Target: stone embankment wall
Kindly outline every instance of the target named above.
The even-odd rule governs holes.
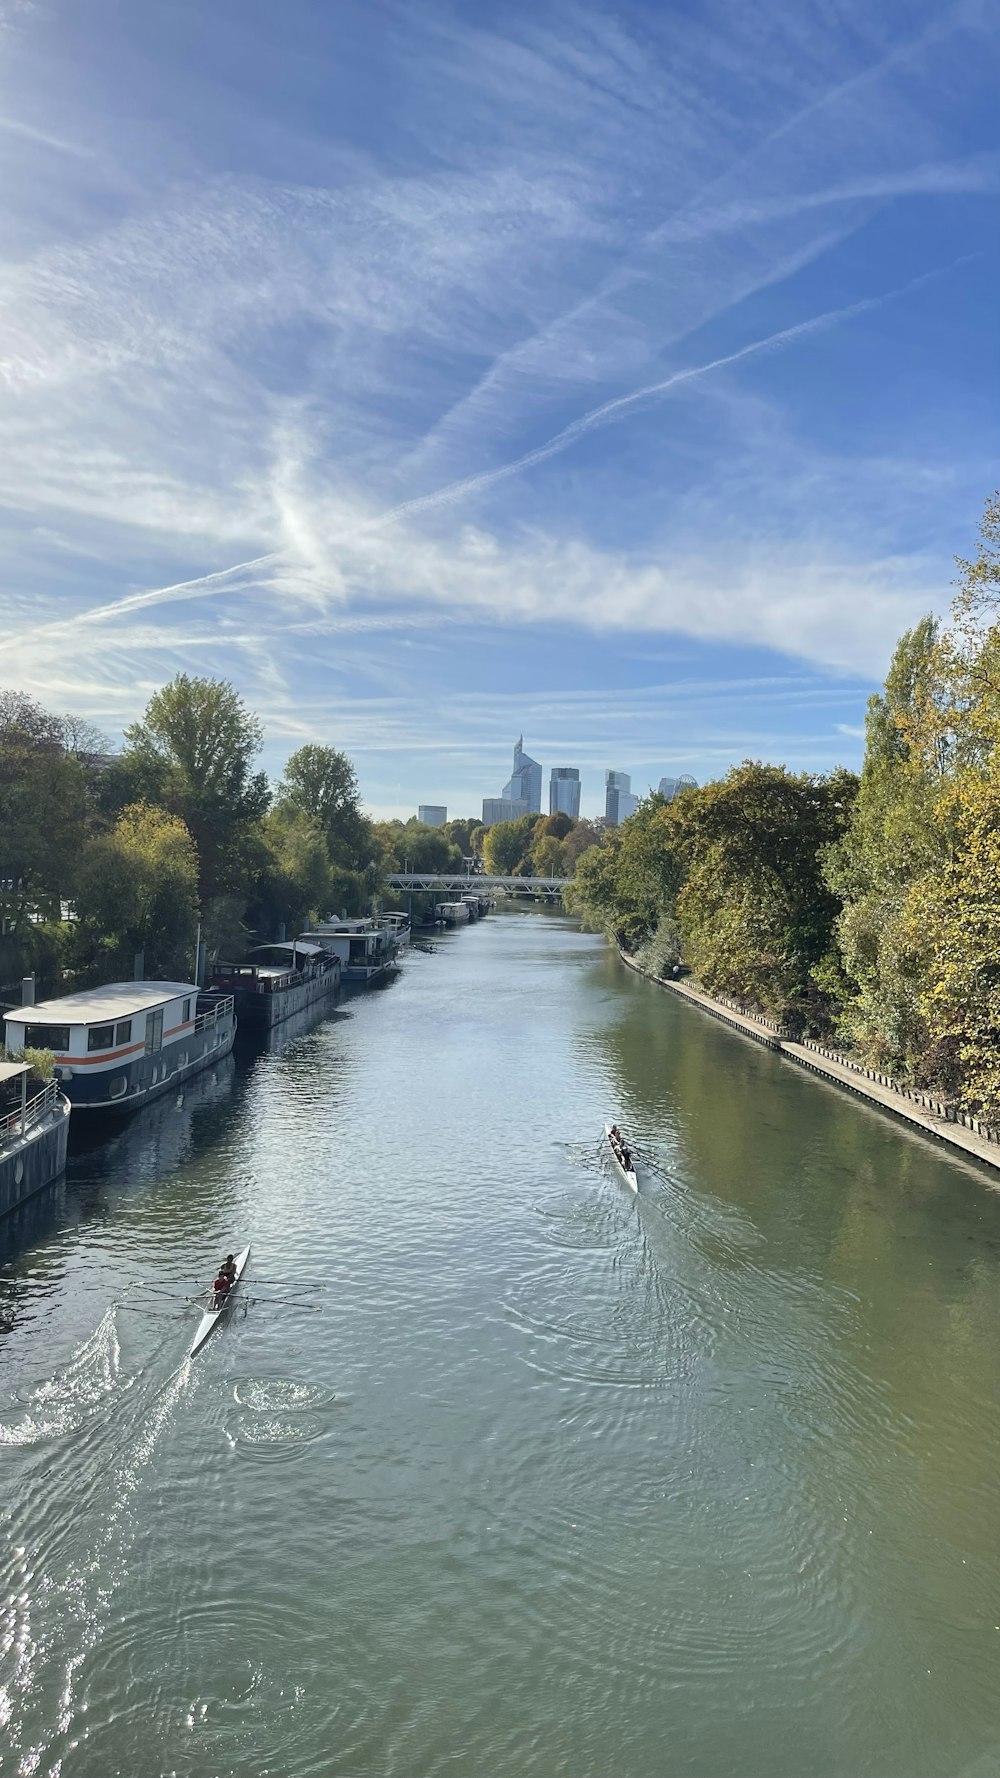
[[[642,968],[633,957],[621,950],[622,960],[629,968],[646,979],[695,1004],[715,1018],[827,1080],[833,1082],[939,1140],[1000,1171],[1000,1134],[982,1121],[863,1064],[811,1039],[796,1039],[778,1023],[739,1003],[712,996],[687,982],[658,978]]]

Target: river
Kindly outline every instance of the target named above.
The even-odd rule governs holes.
[[[1000,1765],[1000,1198],[990,1178],[623,970],[603,942],[541,912],[505,912],[408,957],[400,977],[272,1053],[228,1062],[176,1104],[149,1107],[109,1142],[77,1138],[65,1189],[0,1238],[0,1475],[0,1772],[78,1777],[548,1777],[839,1778],[988,1778]],[[197,1312],[176,1300],[247,1238],[254,1242],[252,1305],[184,1363]],[[610,1173],[599,1144],[607,1116],[618,1118],[644,1156],[638,1201]]]

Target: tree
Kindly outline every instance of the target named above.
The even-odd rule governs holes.
[[[332,863],[349,869],[356,868],[360,857],[368,853],[370,838],[361,809],[357,779],[353,765],[346,755],[332,747],[310,744],[299,749],[289,758],[278,791],[278,799],[292,804],[316,819],[324,833]]]
[[[573,818],[563,811],[558,811],[553,814],[539,818],[536,822],[536,836],[540,838],[550,836],[563,841],[573,830],[576,824]]]
[[[595,822],[584,818],[576,822],[564,840],[564,853],[567,872],[572,875],[584,853],[592,847],[601,843],[602,833]]]
[[[163,810],[139,803],[124,811],[111,832],[91,839],[81,858],[76,891],[77,924],[73,945],[75,966],[95,980],[131,977],[134,953],[144,951],[146,977],[183,980],[191,977],[198,910],[196,849],[184,822]]]
[[[487,871],[491,874],[502,876],[515,874],[529,853],[534,833],[535,817],[527,815],[508,822],[495,823],[486,830],[483,843],[483,855]]]
[[[389,867],[393,872],[407,869],[418,873],[441,872],[455,872],[461,869],[463,855],[444,827],[432,827],[412,819],[405,824],[400,821],[375,824],[375,831],[386,852]]]
[[[88,819],[83,767],[64,750],[61,720],[18,692],[0,692],[0,914],[8,931],[22,937],[41,911],[58,921],[60,900],[69,894]]]
[[[189,677],[182,673],[151,697],[142,721],[124,731],[127,745],[118,772],[145,801],[159,804],[183,821],[194,840],[199,864],[199,889],[207,919],[212,901],[245,895],[252,859],[248,854],[256,827],[268,808],[270,797],[265,773],[252,770],[262,742],[261,724],[227,681]]]
[[[675,902],[684,958],[710,991],[734,995],[794,1023],[824,1020],[814,971],[829,955],[839,903],[822,875],[821,854],[846,829],[858,783],[852,774],[840,770],[825,778],[746,761],[719,781],[668,806],[663,813],[675,824],[685,873]]]
[[[946,848],[936,813],[949,751],[940,714],[944,707],[942,656],[936,622],[928,616],[899,640],[882,693],[870,698],[866,719],[866,751],[858,792],[847,829],[823,856],[823,872],[830,888],[843,904],[834,929],[842,963],[837,1019],[840,1036],[876,1066],[904,1073],[918,1066],[930,1039],[922,999],[921,960],[913,945],[913,925],[903,917],[911,886],[939,867]]]
[[[485,831],[481,819],[474,818],[456,818],[446,823],[443,830],[458,848],[463,857],[476,855],[477,842]]]
[[[533,875],[559,877],[566,874],[564,845],[553,833],[546,833],[534,843],[531,856]]]
[[[291,937],[333,909],[333,877],[325,836],[317,819],[291,803],[280,803],[269,811],[260,826],[260,852],[246,915],[247,925],[263,938],[273,938],[281,925]]]

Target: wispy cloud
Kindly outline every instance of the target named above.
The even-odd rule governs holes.
[[[411,733],[430,678],[439,711],[467,680],[481,699],[490,670],[559,698],[560,677],[536,665],[555,648],[629,684],[646,638],[715,654],[717,676],[740,687],[745,735],[762,737],[748,671],[731,673],[733,652],[804,661],[831,680],[831,735],[824,740],[783,686],[774,707],[796,708],[801,749],[852,740],[868,679],[880,671],[897,631],[940,597],[979,500],[992,418],[974,361],[996,270],[964,253],[998,179],[989,130],[984,17],[970,4],[926,15],[897,0],[886,17],[854,0],[836,9],[635,13],[551,0],[534,9],[391,8],[392,30],[379,31],[363,7],[339,12],[334,49],[319,10],[293,0],[282,16],[203,8],[183,45],[138,7],[79,37],[67,0],[23,13],[9,41],[0,220],[10,250],[0,265],[0,597],[4,627],[0,678],[117,724],[177,667],[227,673],[290,734],[350,716],[362,740],[359,689],[403,712],[386,734]],[[578,683],[568,665],[562,744],[613,744],[612,701],[567,726]],[[617,699],[641,727],[648,704]],[[709,724],[698,730],[704,759],[715,759]],[[836,705],[852,670],[854,706]],[[717,715],[718,747],[736,743]],[[225,60],[238,29],[241,63]]]

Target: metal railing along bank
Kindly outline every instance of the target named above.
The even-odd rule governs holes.
[[[22,1137],[28,1129],[38,1124],[54,1110],[59,1092],[59,1081],[55,1078],[45,1083],[41,1091],[28,1100],[23,1110],[20,1106],[13,1112],[0,1117],[0,1150]]]

